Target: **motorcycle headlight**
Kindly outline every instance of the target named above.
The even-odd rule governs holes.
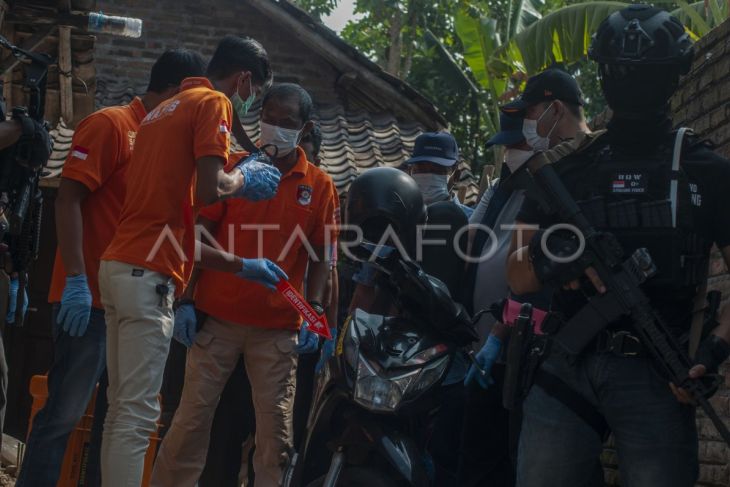
[[[368,409],[380,411],[393,411],[397,409],[409,387],[420,371],[417,370],[403,375],[389,378],[385,378],[379,375],[374,368],[364,357],[360,356],[358,361],[357,376],[354,397],[355,401]]]
[[[449,356],[445,356],[422,369],[417,379],[413,381],[413,383],[408,391],[408,395],[415,395],[429,388],[441,378],[449,363]]]

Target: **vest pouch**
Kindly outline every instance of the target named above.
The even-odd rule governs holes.
[[[672,215],[671,202],[668,200],[662,200],[660,201],[656,201],[644,202],[640,204],[641,225],[644,227],[663,228],[672,228]]]
[[[696,237],[688,235],[680,229],[664,228],[643,228],[610,228],[621,244],[626,255],[641,247],[647,248],[657,269],[657,273],[644,284],[646,289],[660,288],[669,292],[682,289],[696,285],[704,274],[707,264],[707,259],[702,256],[701,246]]]
[[[608,226],[613,229],[626,228],[635,228],[640,226],[639,221],[639,206],[638,201],[631,199],[611,202],[606,205],[606,211],[608,219]]]

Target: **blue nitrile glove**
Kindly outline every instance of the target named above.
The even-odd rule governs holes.
[[[325,341],[322,347],[320,360],[318,362],[315,367],[315,372],[318,373],[323,368],[326,363],[334,354],[335,349],[335,345],[337,338],[337,327],[330,327],[330,332],[332,337],[333,338]]]
[[[66,284],[62,295],[60,307],[57,318],[58,322],[61,323],[63,330],[73,337],[80,337],[84,335],[87,329],[89,323],[92,301],[91,293],[89,289],[86,275],[82,275],[75,276],[68,276],[66,279]]]
[[[238,277],[256,282],[269,288],[275,290],[275,285],[281,280],[288,280],[288,276],[278,266],[268,259],[247,259],[243,258],[241,261],[242,266],[240,271],[236,273]]]
[[[487,373],[483,376],[475,365],[471,364],[464,381],[464,385],[468,385],[475,379],[483,389],[487,389],[494,381],[491,376],[491,368],[500,355],[502,346],[502,341],[494,335],[490,335],[481,350],[476,354],[475,358],[480,367]]]
[[[12,278],[10,282],[8,300],[8,309],[5,321],[7,324],[12,325],[15,323],[15,319],[17,307],[17,296],[19,289],[19,282],[18,278]],[[28,306],[28,299],[27,290],[24,288],[23,305],[23,317],[26,314]]]
[[[259,153],[255,153],[237,164],[236,168],[240,170],[244,178],[244,186],[234,195],[253,201],[258,201],[272,198],[276,193],[280,181],[281,175],[280,171],[272,165],[258,160],[261,157]]]
[[[190,303],[179,305],[175,313],[174,321],[173,338],[188,348],[192,346],[197,332],[197,324],[196,313],[194,305]]]
[[[309,330],[309,325],[306,321],[302,323],[299,332],[299,338],[298,343],[295,349],[298,354],[316,353],[319,346],[319,339],[317,335]]]

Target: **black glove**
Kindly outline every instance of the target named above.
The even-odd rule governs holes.
[[[719,367],[730,355],[730,345],[723,339],[713,334],[711,334],[701,342],[697,350],[695,357],[695,363],[705,365],[708,374],[712,374],[717,373]]]
[[[22,134],[15,146],[15,159],[21,165],[27,167],[32,170],[37,170],[45,166],[51,154],[52,148],[52,142],[45,124],[40,123],[23,113],[15,110],[13,114],[13,119],[20,123],[22,130]]]
[[[535,275],[541,283],[552,286],[559,287],[583,276],[585,269],[591,265],[592,255],[584,249],[579,254],[580,242],[576,234],[565,229],[560,229],[550,233],[545,242],[545,249],[541,243],[546,230],[538,230],[529,243],[529,257],[534,269]],[[569,262],[562,262],[554,259],[568,258],[574,256]]]

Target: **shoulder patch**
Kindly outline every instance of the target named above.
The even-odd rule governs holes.
[[[585,150],[598,140],[605,132],[605,130],[601,130],[593,133],[585,133],[579,132],[575,138],[564,141],[543,153],[546,159],[551,163],[553,163],[571,154]]]

